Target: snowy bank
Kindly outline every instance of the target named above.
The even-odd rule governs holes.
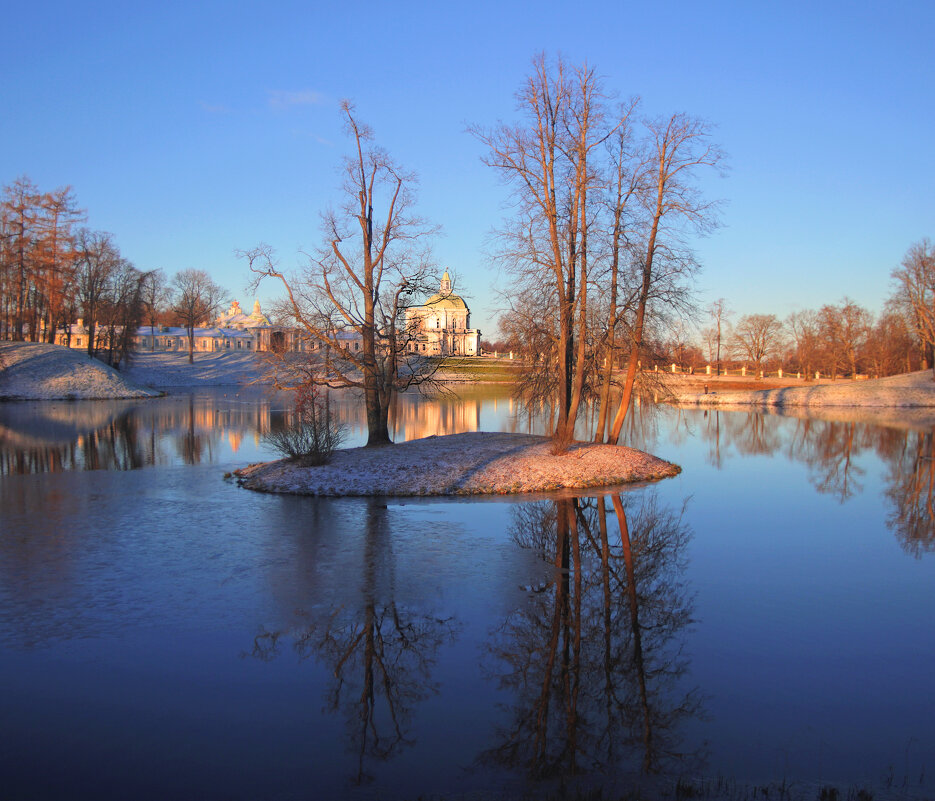
[[[553,443],[546,437],[519,434],[475,432],[443,436],[434,436],[380,448],[357,448],[337,451],[330,465],[315,467],[300,467],[285,460],[249,466],[235,472],[241,485],[252,490],[280,493],[332,496],[418,496],[529,493],[571,488],[601,487],[654,480],[677,475],[679,467],[643,452],[620,446],[584,443],[574,443],[566,454],[556,456],[549,453]]]
[[[0,342],[0,399],[11,400],[102,399],[156,397],[158,393],[144,389],[134,384],[123,374],[80,351],[57,345],[19,342]]]
[[[138,384],[150,387],[197,387],[243,385],[259,381],[268,367],[262,357],[253,352],[195,352],[193,363],[189,364],[187,352],[174,351],[162,352],[135,351],[132,356],[132,362],[127,371],[127,375]]]
[[[680,405],[713,406],[776,407],[866,407],[890,408],[935,407],[935,384],[931,371],[922,371],[879,379],[854,381],[847,380],[810,386],[789,387],[761,390],[742,390],[707,393],[677,393],[671,402]]]

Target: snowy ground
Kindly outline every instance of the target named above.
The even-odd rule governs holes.
[[[88,399],[152,397],[159,393],[138,386],[122,374],[83,352],[56,345],[36,343],[0,342],[0,399],[30,400],[39,399]]]
[[[843,407],[914,408],[935,407],[935,382],[931,371],[923,371],[880,379],[854,381],[846,380],[809,386],[787,387],[755,391],[747,390],[701,393],[677,393],[673,402],[682,405],[715,406],[804,407]]]
[[[167,388],[176,387],[200,387],[250,384],[260,380],[265,370],[265,365],[261,357],[252,352],[195,352],[193,364],[188,364],[188,352],[154,352],[140,351],[133,354],[132,363],[125,373],[131,380],[143,386]]]
[[[241,485],[254,490],[280,493],[337,496],[354,495],[421,496],[525,493],[608,486],[653,480],[675,475],[681,470],[677,466],[640,451],[620,446],[576,443],[563,455],[555,456],[550,453],[551,440],[545,437],[517,434],[475,432],[414,440],[381,448],[358,448],[338,451],[329,465],[303,468],[285,460],[250,466],[236,472]]]

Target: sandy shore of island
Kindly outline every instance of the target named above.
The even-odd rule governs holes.
[[[562,455],[551,455],[552,441],[547,437],[519,434],[475,432],[444,436],[434,436],[380,448],[356,448],[338,451],[330,464],[317,467],[302,467],[285,460],[254,465],[235,471],[239,483],[246,488],[265,492],[327,496],[424,496],[528,493],[611,486],[655,480],[676,475],[681,471],[679,467],[649,454],[622,446],[575,443]]]

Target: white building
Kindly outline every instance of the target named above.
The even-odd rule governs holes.
[[[452,292],[450,276],[446,269],[440,283],[440,291],[431,297],[423,304],[407,310],[407,324],[414,335],[408,349],[419,354],[442,356],[475,356],[480,354],[480,330],[470,328],[470,310],[463,298]]]
[[[470,328],[470,310],[464,300],[452,291],[449,273],[445,271],[438,292],[421,305],[407,310],[406,321],[412,337],[407,347],[409,352],[429,356],[475,356],[480,354],[480,330]],[[304,337],[299,329],[274,325],[261,310],[259,301],[254,302],[252,314],[246,314],[235,299],[228,310],[220,314],[212,324],[194,328],[194,350],[201,352],[232,351],[317,351],[322,349],[322,343]],[[134,349],[141,351],[187,351],[189,346],[187,328],[178,326],[140,326],[133,338]],[[70,326],[70,339],[63,330],[55,341],[79,349],[87,349],[88,331],[80,318],[75,325]],[[358,332],[337,332],[336,337],[351,353],[362,349]],[[97,329],[98,347],[104,347],[103,330]]]

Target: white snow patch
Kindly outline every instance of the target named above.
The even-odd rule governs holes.
[[[575,442],[564,455],[551,455],[552,441],[546,437],[507,433],[473,432],[444,436],[434,436],[380,448],[355,448],[336,452],[331,464],[315,467],[302,467],[285,460],[249,466],[236,472],[242,486],[256,490],[280,493],[332,496],[415,496],[523,493],[617,485],[654,480],[675,475],[681,470],[677,466],[637,450],[620,446]]]
[[[0,399],[29,400],[52,399],[98,399],[156,397],[158,393],[138,387],[123,374],[80,351],[57,345],[38,343],[0,342]]]
[[[259,381],[267,369],[263,357],[253,352],[195,352],[193,364],[189,364],[187,352],[174,351],[164,352],[135,351],[132,355],[131,363],[126,374],[138,384],[151,387],[196,387],[242,385]]]

